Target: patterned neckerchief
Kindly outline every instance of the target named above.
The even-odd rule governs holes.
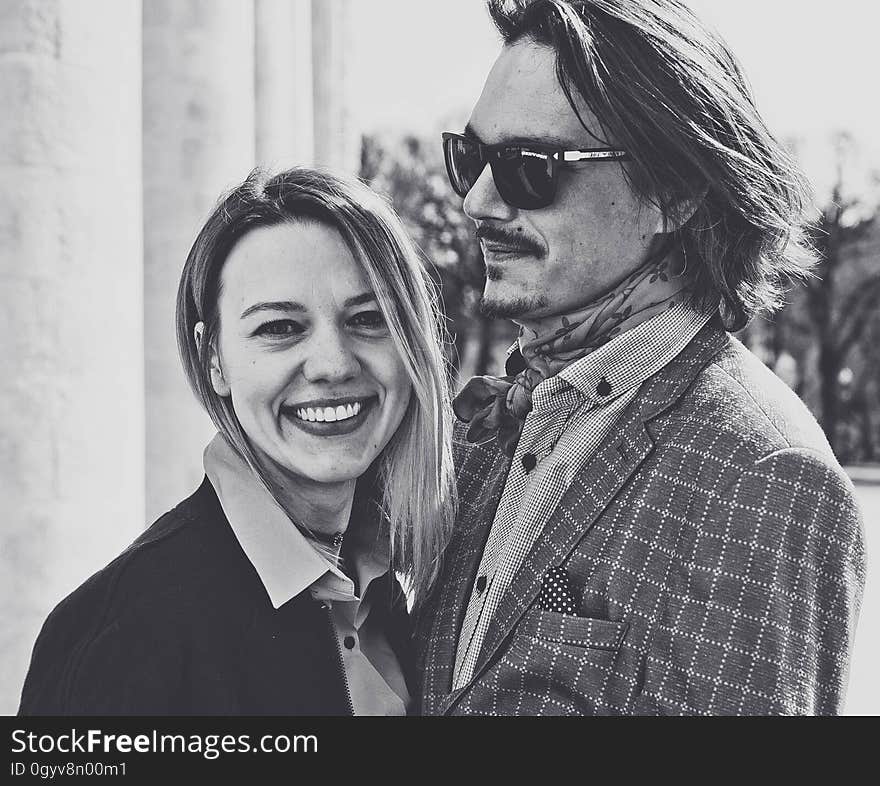
[[[517,349],[508,360],[505,377],[477,376],[468,381],[453,402],[453,409],[459,419],[470,424],[466,439],[479,443],[497,435],[500,447],[509,455],[513,454],[526,416],[532,408],[532,392],[537,385],[624,332],[685,301],[690,293],[689,280],[682,275],[672,275],[668,258],[661,261],[652,260],[635,271],[614,289],[581,310],[557,317],[543,333],[521,327]]]

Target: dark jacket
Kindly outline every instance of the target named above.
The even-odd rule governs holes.
[[[238,543],[207,478],[198,491],[151,525],[126,551],[61,602],[49,616],[37,640],[23,690],[19,714],[28,715],[350,715],[352,711],[341,659],[329,612],[306,591],[275,610],[257,574]],[[382,578],[375,598],[388,597],[387,605],[374,600],[371,613],[384,615],[389,640],[398,657],[409,685],[413,686],[409,623],[404,596],[394,578]]]
[[[648,380],[562,498],[501,600],[487,631],[471,682],[453,693],[452,677],[458,634],[484,546],[503,489],[510,460],[494,443],[467,444],[462,426],[457,427],[455,453],[460,499],[457,525],[436,594],[421,618],[418,638],[423,674],[422,706],[425,714],[830,714],[841,711],[865,573],[863,529],[851,482],[840,468],[815,420],[789,389],[713,319],[673,361]],[[578,613],[547,611],[537,603],[545,575],[558,566],[564,570]]]

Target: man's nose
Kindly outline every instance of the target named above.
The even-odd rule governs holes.
[[[303,366],[303,374],[308,381],[338,383],[356,378],[361,372],[361,366],[353,347],[351,338],[340,328],[327,328],[316,333],[309,342],[308,356]]]
[[[498,192],[492,174],[491,167],[487,164],[474,184],[465,197],[463,204],[463,210],[468,217],[475,221],[490,219],[501,221],[511,221],[516,214],[516,208],[512,207],[503,201]]]

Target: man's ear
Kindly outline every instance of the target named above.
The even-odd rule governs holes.
[[[218,396],[222,397],[226,397],[230,395],[230,388],[224,377],[220,361],[219,355],[213,343],[210,348],[210,376],[213,389]],[[197,348],[201,349],[202,342],[204,334],[204,323],[200,321],[194,327],[194,337]]]
[[[681,229],[693,216],[705,198],[709,187],[704,187],[695,197],[685,199],[671,200],[668,204],[666,220],[660,219],[657,230],[658,234],[675,232]]]

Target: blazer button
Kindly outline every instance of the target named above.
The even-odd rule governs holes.
[[[531,453],[524,453],[521,459],[521,462],[523,467],[527,473],[531,472],[535,467],[537,463],[537,459],[535,455]]]
[[[485,589],[487,581],[487,577],[484,575],[478,576],[475,586],[478,594],[482,594]]]

